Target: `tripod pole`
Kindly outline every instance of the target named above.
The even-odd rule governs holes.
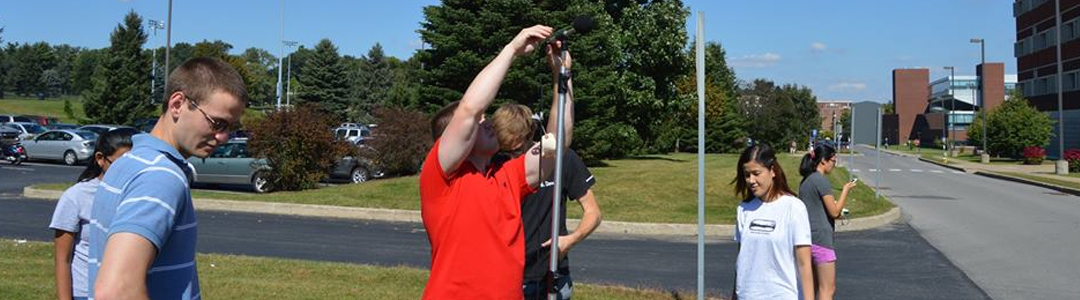
[[[568,46],[565,39],[559,39],[562,44],[559,59],[560,69],[558,85],[558,107],[557,112],[556,149],[556,160],[554,176],[554,194],[552,199],[551,228],[551,237],[550,266],[548,280],[546,282],[549,300],[556,300],[558,293],[554,288],[555,281],[554,276],[558,270],[559,262],[559,242],[558,238],[560,235],[561,207],[563,176],[563,168],[565,129],[564,117],[566,98],[568,91],[568,81],[570,78],[568,71],[562,62],[567,57]]]

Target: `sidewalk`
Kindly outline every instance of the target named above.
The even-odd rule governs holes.
[[[353,220],[368,220],[396,222],[422,223],[420,211],[346,207],[320,205],[224,200],[195,198],[194,203],[197,210],[237,212],[242,213],[254,213]],[[697,233],[697,224],[643,223],[612,221],[605,220],[593,233],[610,237],[653,238],[673,238],[678,239],[695,237]],[[853,219],[836,228],[840,232],[872,229],[889,224],[899,219],[901,215],[899,207],[894,208],[880,215]],[[731,240],[734,230],[734,225],[706,224],[706,236],[710,239]],[[24,187],[23,197],[56,201],[61,195],[63,191],[44,190]],[[577,228],[579,220],[567,219],[567,228]]]
[[[1061,176],[1055,174],[1055,166],[1051,164],[1032,165],[1016,164],[984,164],[970,161],[960,158],[950,158],[946,161],[941,155],[935,155],[931,158],[920,157],[907,153],[882,149],[882,151],[893,155],[916,158],[922,161],[938,165],[944,167],[978,175],[1048,188],[1075,195],[1080,196],[1080,177]]]

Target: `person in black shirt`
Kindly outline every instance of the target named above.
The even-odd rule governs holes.
[[[559,251],[560,260],[557,272],[551,275],[554,280],[553,289],[557,291],[558,299],[569,300],[572,295],[572,282],[567,254],[577,244],[588,237],[601,223],[601,211],[591,188],[595,183],[595,179],[579,156],[571,149],[573,116],[572,81],[568,85],[564,122],[565,138],[561,208],[559,214],[560,218]],[[522,220],[526,239],[525,250],[525,266],[523,284],[525,299],[547,299],[548,287],[545,280],[550,268],[551,225],[554,190],[554,178],[541,183],[539,190],[522,200]],[[544,133],[539,121],[532,118],[532,113],[527,107],[520,105],[502,105],[493,117],[495,131],[502,151],[494,160],[506,160],[515,157],[531,147]],[[573,232],[568,232],[566,224],[566,205],[568,200],[577,201],[583,212],[581,222]],[[556,83],[553,94],[557,97],[557,84],[560,60],[551,53],[559,53],[557,44],[549,50],[549,61]],[[558,120],[551,115],[547,124],[547,132],[555,132]],[[569,70],[571,63],[568,55],[561,63]],[[557,111],[557,98],[550,109],[553,114]]]

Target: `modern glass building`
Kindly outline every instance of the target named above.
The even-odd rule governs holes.
[[[927,113],[949,113],[949,130],[964,130],[973,120],[978,103],[978,76],[956,76],[952,79],[948,76],[931,82],[929,103]],[[1005,94],[1007,95],[1017,88],[1017,74],[1005,74],[1004,79]]]

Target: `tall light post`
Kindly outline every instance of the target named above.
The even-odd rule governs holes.
[[[289,107],[291,102],[290,103],[291,95],[291,56],[293,52],[291,48],[296,46],[299,43],[295,41],[282,41],[283,45],[287,47],[290,47],[290,52],[287,57],[286,60],[287,69],[285,94],[286,100],[286,106]]]
[[[276,90],[277,97],[276,98],[276,109],[280,110],[283,91],[282,78],[283,64],[284,50],[285,46],[283,42],[279,49],[279,57]],[[281,29],[280,34],[281,36],[280,41],[285,41],[284,34],[284,5],[285,1],[281,0]]]
[[[1058,153],[1059,159],[1055,165],[1055,173],[1061,175],[1067,175],[1069,171],[1068,162],[1064,156],[1064,144],[1065,134],[1064,130],[1063,101],[1063,86],[1062,45],[1061,29],[1062,27],[1062,15],[1060,9],[1060,0],[1055,0],[1056,37],[1055,42],[1056,40],[1057,80],[1058,120]]]
[[[150,102],[153,103],[154,101],[154,93],[156,89],[156,51],[157,47],[152,47],[152,66],[151,79]],[[165,24],[159,20],[148,20],[148,24],[153,32],[153,35],[156,39],[156,34],[157,30],[161,29],[165,29]]]
[[[170,71],[170,59],[171,37],[171,32],[172,10],[172,0],[168,0],[168,8],[166,32],[166,41],[164,82],[166,83],[166,89],[167,85]],[[168,100],[163,99],[164,102]]]
[[[982,146],[981,163],[989,163],[989,156],[987,146],[987,134],[988,128],[986,124],[986,120],[988,116],[985,103],[985,89],[983,85],[985,69],[985,41],[981,38],[972,38],[969,42],[979,44],[981,51],[981,64],[979,65],[978,80],[977,84],[979,92],[978,94],[979,110],[982,114]]]
[[[955,110],[955,96],[954,92],[955,76],[955,68],[952,66],[945,66],[944,69],[949,70],[950,74],[948,81],[949,87],[948,91],[950,98],[950,102],[949,109],[946,114],[944,125],[943,134],[945,134],[947,138],[946,157],[949,157],[953,149],[954,151],[954,140],[955,130],[951,124],[953,111]],[[947,129],[949,133],[944,132]]]

